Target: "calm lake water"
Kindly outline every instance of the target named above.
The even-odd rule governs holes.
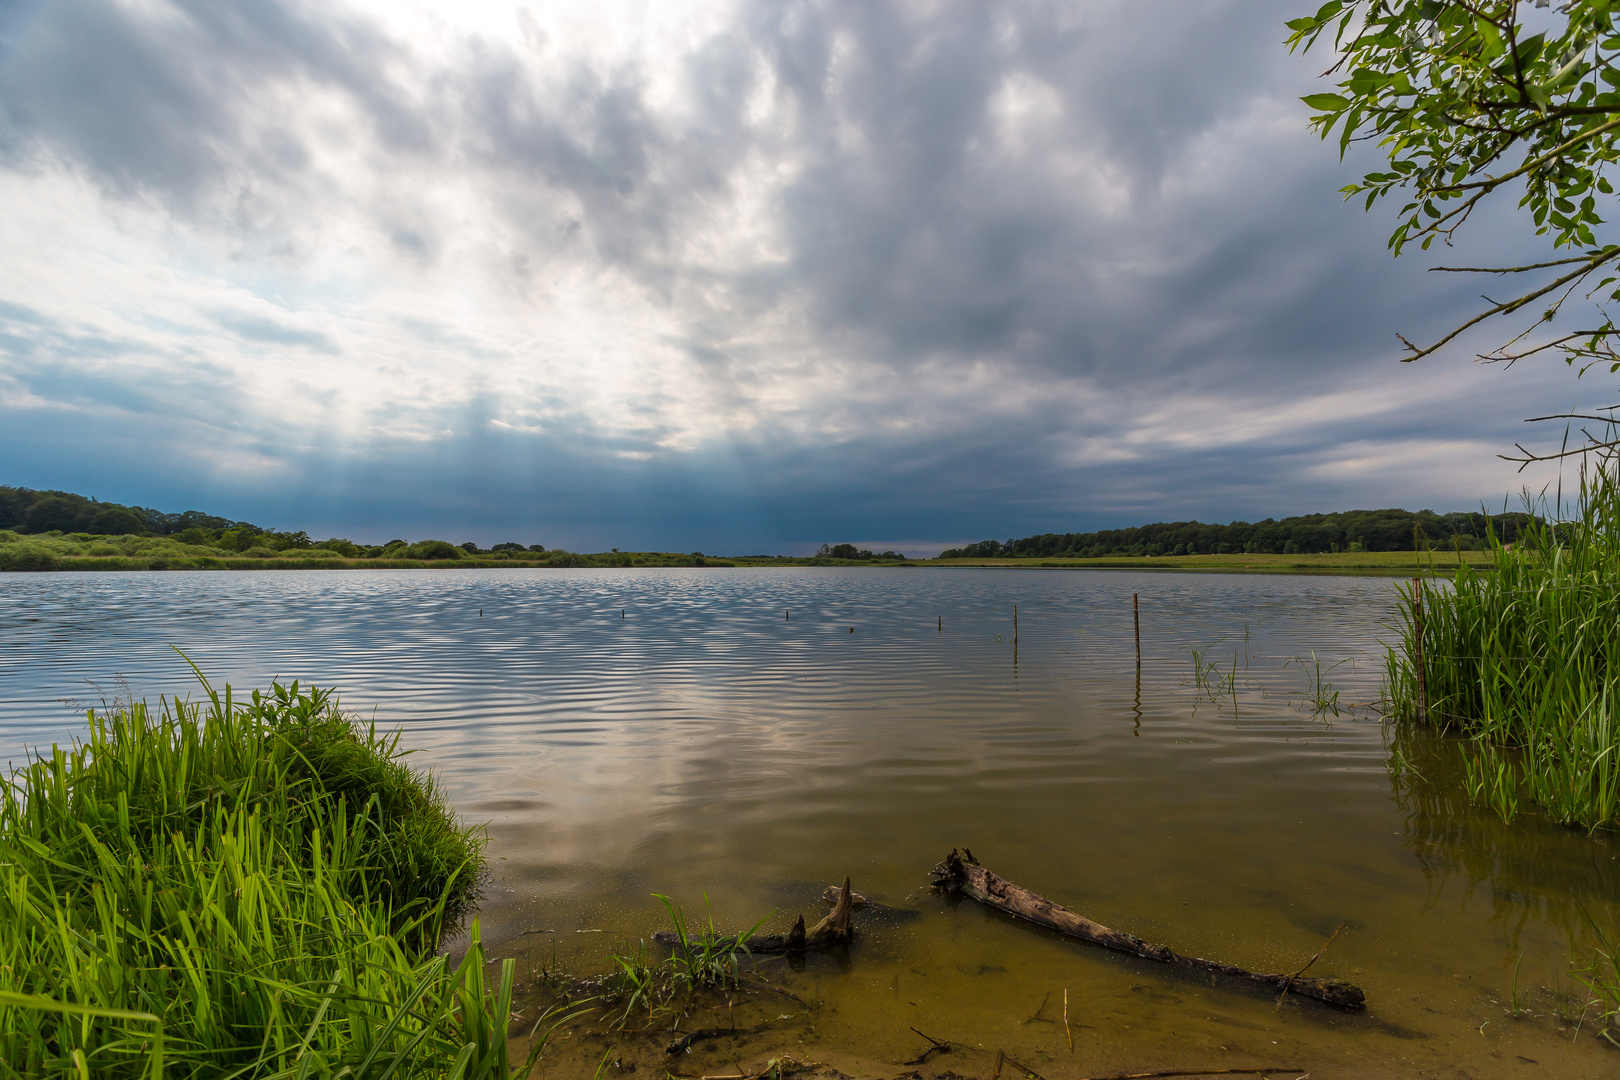
[[[1564,994],[1587,997],[1568,967],[1591,958],[1590,917],[1607,930],[1620,920],[1620,847],[1523,817],[1509,827],[1456,798],[1455,755],[1419,733],[1398,736],[1357,704],[1376,700],[1396,585],[1388,579],[1045,571],[733,568],[688,570],[388,571],[3,575],[0,579],[0,757],[71,739],[82,723],[66,702],[196,692],[176,645],[217,681],[248,689],[277,678],[338,687],[349,711],[398,727],[469,818],[488,822],[495,873],[481,915],[485,940],[528,970],[553,958],[581,975],[604,970],[610,949],[666,925],[655,891],[729,928],[820,915],[819,892],[849,873],[857,889],[919,914],[871,923],[846,958],[814,957],[803,972],[761,968],[816,1009],[804,1014],[787,997],[737,1010],[739,1025],[786,1014],[768,1035],[701,1046],[674,1068],[693,1075],[753,1071],[780,1052],[886,1077],[927,1046],[910,1028],[963,1045],[917,1069],[989,1077],[997,1049],[1052,1079],[1151,1069],[1298,1066],[1316,1076],[1615,1076],[1620,1054],[1560,1018]],[[1364,1016],[1270,996],[1093,949],[926,891],[928,868],[963,843],[994,871],[1114,928],[1253,970],[1294,971],[1342,924],[1346,927],[1311,973],[1351,978],[1367,991]],[[580,1037],[562,1045],[550,1075],[593,1074],[608,1042]],[[1194,680],[1193,648],[1234,677],[1232,691],[1207,692]],[[650,1036],[612,1050],[626,1060],[658,1061],[662,1042]],[[1142,666],[1133,662],[1131,593],[1141,594]],[[1515,970],[1530,1016],[1508,1015]],[[1057,1022],[1066,990],[1075,1047]],[[1390,769],[1394,741],[1416,771]],[[1340,712],[1318,710],[1312,699],[1337,693]],[[723,1013],[686,1026],[726,1026]]]

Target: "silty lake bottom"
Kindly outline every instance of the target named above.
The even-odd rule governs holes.
[[[1316,1077],[1615,1076],[1620,1053],[1566,1020],[1587,994],[1569,970],[1619,918],[1617,845],[1523,816],[1510,825],[1465,805],[1455,746],[1377,720],[1383,647],[1398,599],[1391,579],[1054,571],[740,568],[683,570],[385,571],[5,575],[0,581],[0,750],[12,760],[83,730],[66,701],[197,692],[174,644],[216,680],[247,690],[277,678],[339,688],[345,708],[402,732],[469,819],[488,823],[493,873],[479,917],[493,955],[518,957],[520,974],[556,962],[582,976],[607,970],[611,952],[668,925],[654,892],[730,929],[821,917],[820,892],[848,873],[859,891],[919,913],[910,919],[856,920],[863,935],[845,956],[811,956],[801,972],[768,960],[758,972],[813,1007],[776,994],[684,1020],[682,1030],[775,1022],[766,1034],[700,1043],[686,1057],[665,1058],[661,1033],[610,1040],[579,1031],[549,1051],[544,1076],[593,1076],[602,1060],[691,1075],[752,1073],[783,1053],[859,1076],[991,1076],[997,1050],[1049,1079],[1177,1068],[1298,1067]],[[1346,977],[1365,988],[1368,1011],[1355,1015],[1105,952],[927,890],[929,868],[963,843],[993,871],[1113,928],[1252,970],[1294,972],[1341,923],[1345,928],[1311,974]],[[1206,691],[1193,676],[1196,647],[1231,683]],[[900,1065],[928,1047],[911,1028],[958,1045],[918,1066]],[[1137,679],[1130,595],[1140,593],[1143,661]],[[1515,974],[1528,1015],[1510,1016]],[[1317,710],[1314,699],[1337,693],[1339,712]],[[1066,990],[1074,1049],[1060,1020]]]

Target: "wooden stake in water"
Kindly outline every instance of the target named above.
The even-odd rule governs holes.
[[[938,624],[937,628],[939,633],[942,633],[942,616],[937,616]]]
[[[1413,661],[1416,674],[1418,701],[1418,719],[1420,723],[1427,723],[1426,665],[1424,660],[1423,645],[1424,632],[1423,623],[1422,583],[1420,578],[1413,578],[1412,583],[1414,642]]]
[[[1139,667],[1141,661],[1140,636],[1140,623],[1138,594],[1133,593],[1133,615],[1135,635],[1135,641],[1136,661]]]
[[[1018,608],[1016,604],[1013,607],[1014,635],[1014,643],[1016,648],[1018,640]]]

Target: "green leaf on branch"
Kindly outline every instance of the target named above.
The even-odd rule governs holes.
[[[1324,112],[1338,113],[1349,107],[1349,100],[1337,94],[1324,93],[1303,96],[1301,100],[1311,108]]]

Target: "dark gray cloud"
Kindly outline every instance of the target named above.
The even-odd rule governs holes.
[[[1343,205],[1335,189],[1373,160],[1363,147],[1345,164],[1304,129],[1317,67],[1280,47],[1291,3],[740,3],[666,37],[643,15],[582,31],[566,9],[517,12],[494,28],[445,26],[328,4],[57,1],[8,9],[0,24],[0,182],[9,185],[10,234],[27,235],[23,215],[84,223],[39,273],[14,243],[0,270],[0,395],[15,483],[131,490],[130,498],[361,532],[466,526],[487,539],[523,526],[578,545],[770,547],[836,536],[959,539],[1190,515],[1220,519],[1374,504],[1468,506],[1516,482],[1490,455],[1511,443],[1524,413],[1571,404],[1590,390],[1555,370],[1470,371],[1466,349],[1415,368],[1395,364],[1394,331],[1430,336],[1471,311],[1472,283],[1426,273],[1422,257],[1391,263],[1383,242],[1390,218]],[[162,417],[145,453],[113,464],[50,427],[73,410]],[[1512,257],[1533,243],[1510,214],[1480,221],[1467,257]],[[208,457],[187,446],[226,431],[236,454]]]

